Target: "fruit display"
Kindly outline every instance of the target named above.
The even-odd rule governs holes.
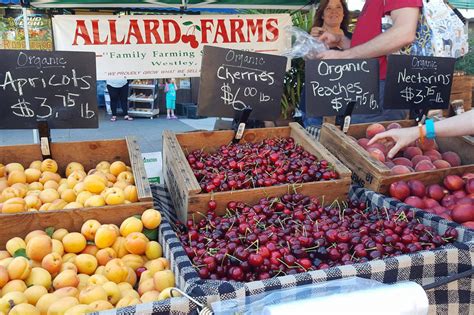
[[[50,158],[42,161],[34,161],[26,169],[21,163],[11,163],[4,165],[0,164],[0,213],[7,214],[30,211],[34,212],[89,207],[98,207],[108,205],[115,205],[138,202],[138,194],[131,168],[121,161],[110,162],[104,161],[98,163],[94,169],[86,171],[81,163],[72,162],[67,165],[64,174],[58,174],[58,163]]]
[[[452,151],[440,152],[435,140],[425,139],[423,143],[418,140],[411,145],[403,149],[392,159],[387,158],[387,154],[394,145],[393,141],[384,139],[370,145],[367,144],[373,136],[386,130],[402,128],[402,126],[398,123],[395,122],[390,124],[385,128],[382,124],[376,123],[369,125],[366,131],[366,138],[355,139],[359,145],[365,149],[372,157],[384,163],[387,167],[391,169],[391,174],[396,175],[406,174],[416,172],[426,171],[461,166],[461,158],[457,153]]]
[[[428,212],[435,214],[448,220],[452,220],[474,230],[474,173],[465,173],[462,177],[457,175],[449,175],[445,177],[442,184],[425,185],[421,180],[399,181],[391,184],[389,190],[390,196],[400,200],[411,206],[422,209]]]
[[[149,233],[155,232],[161,221],[160,211],[148,209],[139,217],[129,217],[119,226],[111,224],[102,224],[95,220],[87,220],[79,231],[71,232],[63,228],[31,231],[24,239],[17,237],[12,238],[5,244],[6,250],[0,251],[0,314],[81,314],[162,300],[170,297],[170,290],[175,284],[174,274],[169,268],[169,261],[162,256],[162,247],[158,242],[152,241]]]
[[[341,206],[335,203],[330,206],[322,206],[317,199],[299,194],[286,194],[279,198],[262,198],[259,203],[252,206],[236,201],[227,203],[227,215],[220,217],[214,211],[217,206],[214,200],[209,202],[207,215],[196,223],[191,220],[177,226],[178,236],[187,254],[202,279],[213,279],[243,281],[261,280],[279,276],[390,257],[398,255],[436,248],[457,239],[457,230],[449,227],[442,236],[430,227],[420,223],[414,216],[414,212],[406,209],[369,209],[365,203],[353,201]]]
[[[291,184],[330,180],[340,178],[332,165],[325,160],[318,161],[317,157],[307,151],[292,138],[272,138],[257,142],[222,145],[214,153],[208,153],[202,150],[194,150],[187,155],[187,159],[198,181],[203,193],[227,191],[260,187],[266,187],[290,183]]]

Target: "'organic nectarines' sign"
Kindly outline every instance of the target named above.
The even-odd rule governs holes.
[[[291,38],[285,35],[284,27],[291,25],[291,17],[287,14],[274,14],[270,15],[210,15],[178,16],[166,15],[98,16],[62,15],[53,17],[53,27],[56,50],[93,51],[97,55],[97,78],[101,80],[115,78],[158,78],[181,77],[199,77],[203,45],[208,45],[275,54],[280,54],[291,46]]]
[[[42,51],[0,50],[0,103],[0,129],[36,129],[39,121],[47,121],[50,129],[85,128],[98,128],[98,114],[96,90],[95,57],[93,53],[81,52],[68,52],[60,51],[52,52]]]

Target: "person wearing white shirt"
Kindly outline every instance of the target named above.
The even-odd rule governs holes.
[[[119,102],[122,109],[124,115],[124,119],[130,121],[134,119],[128,115],[128,104],[127,100],[128,94],[128,79],[115,79],[106,81],[107,87],[110,97],[110,102],[112,114],[111,121],[114,122],[117,120],[117,109]]]

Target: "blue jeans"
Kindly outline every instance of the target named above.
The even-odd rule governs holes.
[[[353,115],[351,120],[351,124],[357,123],[378,122],[383,121],[398,120],[402,120],[406,118],[408,111],[404,110],[383,110],[381,113],[364,115]],[[312,126],[321,126],[323,119],[322,117],[308,117],[306,114],[305,89],[303,87],[303,92],[301,97],[300,108],[302,115],[303,123],[305,127]],[[379,104],[383,109],[383,100],[385,84],[385,80],[379,80]]]

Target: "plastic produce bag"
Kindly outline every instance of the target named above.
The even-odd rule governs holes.
[[[285,29],[287,36],[292,38],[292,48],[286,51],[283,55],[288,57],[292,59],[298,58],[311,59],[316,59],[316,55],[324,51],[328,50],[328,47],[322,42],[312,36],[305,31],[297,27],[292,26]]]

